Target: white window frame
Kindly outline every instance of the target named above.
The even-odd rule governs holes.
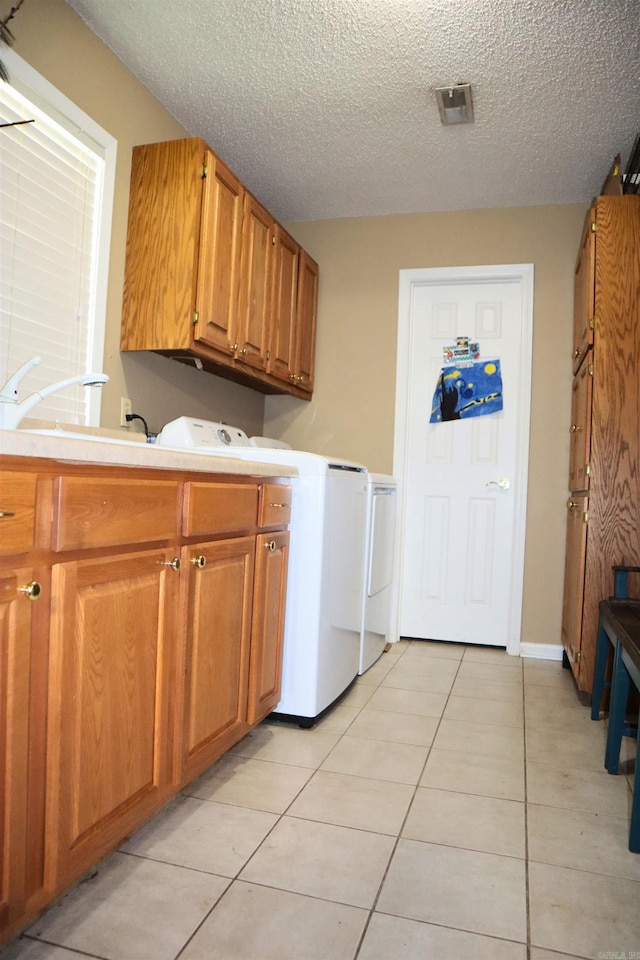
[[[101,372],[103,367],[105,340],[107,293],[117,150],[117,140],[11,49],[3,49],[2,59],[9,75],[11,85],[44,112],[79,139],[102,156],[104,163],[100,206],[98,212],[97,238],[93,303],[94,307],[93,316],[89,319],[88,340],[88,367],[84,373]],[[99,426],[102,392],[101,388],[87,391],[87,405],[86,424],[93,426]],[[38,416],[37,406],[31,416]]]

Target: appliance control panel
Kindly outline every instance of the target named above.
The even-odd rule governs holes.
[[[220,422],[209,421],[188,417],[179,417],[165,425],[156,440],[156,445],[190,449],[196,448],[200,449],[232,447],[249,447],[249,440],[246,434],[242,429]]]

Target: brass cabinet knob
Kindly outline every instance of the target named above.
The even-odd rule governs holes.
[[[573,357],[574,359],[578,359],[580,357],[581,353],[580,349],[579,348],[575,348],[573,352]]]
[[[25,595],[29,600],[34,601],[40,597],[42,589],[41,584],[36,581],[32,581],[19,589],[19,592]]]
[[[568,509],[572,509],[578,506],[577,502],[571,499],[570,498],[567,502],[567,507]]]
[[[265,548],[269,550],[270,552],[274,552],[276,548],[276,542],[273,540],[265,542]]]
[[[198,569],[203,569],[207,563],[205,555],[200,555],[191,558],[191,563]]]
[[[248,353],[248,351],[246,347],[243,347],[241,351],[241,354],[246,356]]]
[[[16,516],[15,512],[0,510],[0,518],[9,518],[14,517]]]
[[[230,353],[234,353],[237,352],[238,348],[238,343],[236,343],[231,345],[230,346]]]
[[[167,566],[171,569],[178,572],[181,568],[181,561],[179,557],[176,557],[171,560],[163,562]]]

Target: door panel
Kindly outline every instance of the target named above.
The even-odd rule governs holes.
[[[237,334],[238,346],[236,356],[239,361],[253,368],[262,370],[266,369],[268,345],[272,318],[273,302],[272,298],[274,250],[274,219],[247,191],[244,204],[242,243],[242,261]]]
[[[253,537],[243,537],[231,540],[193,545],[183,551],[183,564],[188,572],[188,621],[186,645],[184,704],[184,728],[182,750],[182,779],[187,781],[215,760],[247,731],[246,715],[255,541]]]
[[[596,235],[591,229],[591,225],[595,220],[595,211],[592,211],[592,216],[587,219],[585,231],[582,240],[582,245],[576,266],[574,288],[574,330],[573,373],[577,372],[589,348],[593,344],[594,328],[595,290],[595,257]]]
[[[257,723],[276,707],[280,699],[288,554],[289,532],[280,532],[275,534],[263,534],[257,537],[257,545],[251,653],[247,718],[250,724]]]
[[[592,366],[588,362],[583,365],[574,379],[572,391],[571,433],[569,485],[569,491],[589,490],[589,467],[591,451],[591,418],[593,385]]]
[[[312,393],[314,385],[315,355],[319,270],[317,263],[303,250],[301,250],[299,272],[297,302],[297,323],[295,368],[297,385],[302,389]]]
[[[517,502],[521,508],[527,479],[518,456],[521,392],[518,380],[527,345],[524,341],[523,296],[521,277],[458,282],[414,284],[410,300],[406,400],[402,578],[400,609],[400,631],[403,636],[507,646],[514,594],[521,604],[522,582],[514,579],[514,528]],[[500,360],[504,409],[489,415],[429,423],[433,398],[442,366],[449,365],[442,350],[463,336],[479,343],[481,361]]]
[[[53,608],[51,651],[51,689],[48,740],[48,814],[49,864],[56,887],[66,884],[112,847],[134,825],[160,805],[168,792],[169,762],[167,709],[170,656],[164,641],[174,637],[173,619],[177,595],[177,574],[167,567],[168,551],[146,552],[54,565],[52,596],[59,598]]]
[[[204,181],[203,207],[198,265],[196,303],[199,319],[194,329],[194,340],[202,342],[228,355],[235,341],[238,301],[244,191],[240,182],[216,156],[207,150],[206,157],[207,175]]]
[[[275,268],[274,294],[275,298],[270,346],[269,373],[288,383],[295,378],[295,343],[297,312],[298,267],[300,251],[298,244],[278,225],[276,225]]]
[[[588,530],[588,500],[586,496],[572,496],[567,503],[567,533],[565,566],[564,595],[562,621],[562,643],[574,673],[578,679],[580,659],[582,628],[582,615],[585,581],[585,565]]]

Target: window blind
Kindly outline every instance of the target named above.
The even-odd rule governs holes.
[[[18,400],[55,381],[89,372],[95,304],[95,278],[99,219],[104,159],[11,85],[0,83],[0,123],[11,124],[29,119],[33,122],[0,128],[0,385],[27,360],[39,354],[43,362],[29,373],[19,387]],[[45,399],[29,415],[81,424],[87,423],[88,388],[77,385]]]

